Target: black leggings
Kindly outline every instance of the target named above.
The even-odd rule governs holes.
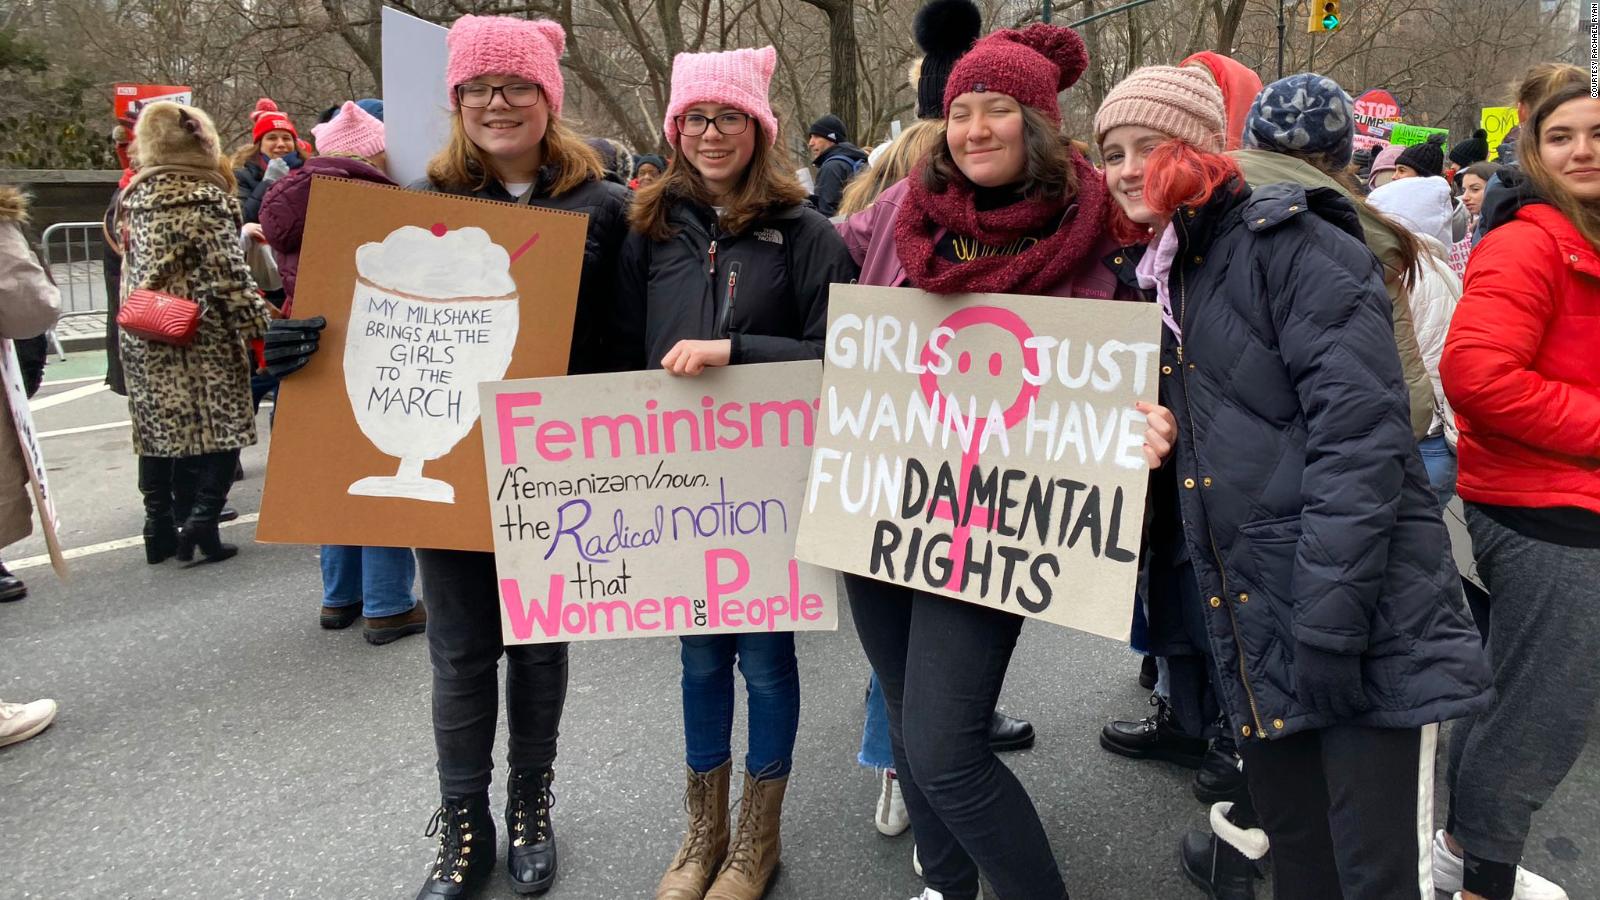
[[[848,574],[845,582],[858,635],[885,692],[894,760],[927,884],[951,900],[970,900],[976,895],[980,868],[1001,900],[1063,900],[1066,890],[1047,837],[1027,791],[989,746],[991,720],[1023,619],[1004,612]]]
[[[503,646],[495,562],[491,553],[420,549],[416,553],[428,615],[427,635],[433,672],[432,709],[441,793],[448,798],[484,794],[490,785],[499,700],[498,665],[502,653],[508,661],[506,699],[509,740],[508,765],[513,769],[541,769],[553,765],[568,679],[568,644],[560,643]]]

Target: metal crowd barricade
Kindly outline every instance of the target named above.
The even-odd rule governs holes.
[[[47,227],[41,235],[41,256],[60,290],[62,318],[77,316],[104,315],[109,307],[104,280],[102,256],[105,244],[102,223],[94,221],[58,223]],[[54,328],[47,335],[52,350],[65,360],[65,354]]]

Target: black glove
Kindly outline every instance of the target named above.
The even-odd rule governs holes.
[[[266,372],[272,377],[281,378],[303,368],[318,348],[322,329],[326,327],[326,319],[320,315],[309,319],[281,319],[273,320],[265,337],[263,354]]]
[[[1370,705],[1364,692],[1360,656],[1331,653],[1300,642],[1295,649],[1294,668],[1295,689],[1299,701],[1312,712],[1333,717],[1336,721],[1347,721],[1365,711]]]

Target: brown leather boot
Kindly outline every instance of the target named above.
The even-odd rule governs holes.
[[[684,804],[690,818],[683,843],[657,888],[655,900],[702,900],[728,852],[729,836],[728,801],[731,760],[710,772],[700,774],[688,769]]]
[[[764,895],[780,863],[781,850],[780,831],[781,810],[788,777],[759,780],[746,772],[739,820],[726,860],[704,900],[760,900]]]

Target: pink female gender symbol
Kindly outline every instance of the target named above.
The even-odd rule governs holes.
[[[992,325],[1008,332],[1016,338],[1024,356],[1022,369],[1026,368],[1026,343],[1034,334],[1024,320],[1012,311],[996,307],[977,306],[959,310],[939,324],[958,334],[962,329],[974,326]],[[934,517],[947,519],[953,523],[949,560],[952,566],[951,582],[959,592],[964,570],[972,522],[991,532],[995,526],[987,509],[970,510],[965,521],[959,521],[950,502],[938,502],[931,511]],[[986,415],[974,423],[971,442],[962,452],[958,494],[963,500],[967,496],[972,470],[979,462],[980,437],[987,428],[989,419]],[[1031,384],[1024,378],[1016,398],[1003,413],[1003,423],[1006,431],[1022,421],[1039,392],[1039,386]],[[920,386],[925,400],[931,404],[938,393],[938,377],[929,367],[936,361],[932,338],[922,351],[921,363],[926,369],[920,377]],[[990,357],[988,365],[990,376],[999,377],[1003,367],[1001,354],[995,351]],[[957,368],[963,375],[971,369],[970,353],[963,351],[958,359]]]

